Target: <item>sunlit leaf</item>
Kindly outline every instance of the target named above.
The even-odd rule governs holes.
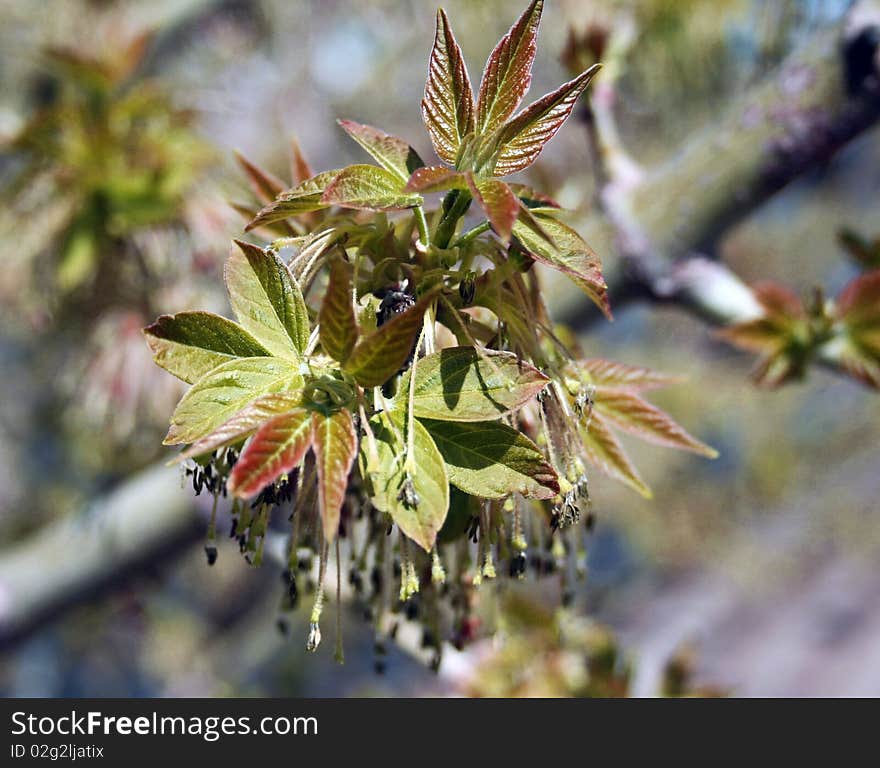
[[[844,289],[836,300],[834,313],[842,327],[839,335],[827,343],[843,367],[854,377],[875,388],[880,388],[880,270],[875,270],[855,278]]]
[[[313,446],[318,476],[318,496],[325,541],[332,542],[339,527],[340,513],[352,465],[357,452],[357,437],[350,412],[344,409],[329,415],[318,413],[312,414],[313,428]]]
[[[282,392],[296,392],[304,383],[298,371],[298,364],[293,361],[271,357],[251,357],[234,359],[217,367],[205,375],[186,393],[177,406],[172,416],[170,429],[164,441],[166,445],[192,443],[205,437],[261,395]]]
[[[442,9],[437,12],[436,34],[429,64],[429,69],[422,106],[422,116],[435,151],[442,161],[454,166],[463,137],[475,131],[475,108],[472,90],[466,66],[459,46],[455,38],[445,13]]]
[[[358,338],[358,329],[352,294],[352,269],[350,264],[342,259],[336,259],[331,262],[329,279],[319,315],[319,328],[321,344],[325,352],[340,363],[346,362]]]
[[[491,140],[497,153],[493,172],[498,176],[504,176],[524,170],[535,161],[545,145],[556,133],[568,118],[575,104],[599,68],[598,64],[532,104],[503,126]]]
[[[444,349],[417,361],[413,394],[413,412],[416,417],[459,422],[479,422],[498,418],[521,407],[545,387],[548,378],[534,367],[508,352],[480,352],[474,348],[465,346]],[[400,391],[408,396],[409,380],[408,375],[401,384]],[[406,403],[395,401],[395,408],[402,410]]]
[[[650,498],[652,494],[627,455],[619,441],[608,427],[600,414],[594,414],[587,426],[581,429],[586,454],[589,461],[606,474],[622,482],[635,490],[646,498]]]
[[[406,180],[383,168],[371,165],[352,165],[342,170],[328,186],[321,198],[322,203],[350,208],[368,210],[391,210],[409,208],[419,205],[422,201],[421,195],[404,191]]]
[[[327,187],[340,173],[342,169],[337,169],[317,174],[278,196],[277,199],[265,206],[247,226],[245,231],[250,231],[258,227],[268,225],[295,216],[323,209],[329,207],[328,203],[322,202],[322,197]]]
[[[369,421],[375,438],[377,461],[371,465],[367,439],[361,441],[360,459],[361,473],[367,481],[369,494],[373,505],[381,511],[388,513],[401,530],[426,551],[430,551],[445,520],[449,504],[449,485],[443,458],[427,431],[418,421],[414,420],[412,470],[409,474],[418,505],[409,505],[403,492],[407,477],[406,466],[406,440],[403,423],[397,423],[387,414],[379,414]]]
[[[270,354],[253,336],[235,323],[221,316],[206,312],[193,311],[161,316],[154,323],[144,329],[147,342],[153,353],[156,364],[187,383],[193,383],[213,368],[234,358],[263,356]]]
[[[301,404],[302,399],[300,393],[280,393],[260,396],[226,421],[205,437],[195,442],[179,456],[180,460],[204,455],[212,452],[219,448],[230,445],[246,438],[272,417],[292,410]]]
[[[489,220],[495,232],[504,243],[509,242],[520,208],[520,203],[518,199],[504,182],[494,179],[476,180],[469,174],[467,178],[468,185],[475,200]]]
[[[424,297],[409,309],[397,315],[374,331],[360,338],[351,353],[343,368],[364,387],[381,386],[398,372],[412,352],[413,348],[423,324],[424,313],[433,299],[433,294]]]
[[[384,168],[396,176],[402,181],[407,181],[413,172],[424,165],[423,161],[412,147],[403,140],[373,127],[348,120],[339,120],[339,125],[369,154]]]
[[[467,189],[467,184],[464,174],[443,166],[432,166],[417,169],[410,177],[405,189],[409,192],[417,192],[426,194],[434,192],[447,191],[453,189]]]
[[[271,418],[260,427],[243,450],[229,477],[228,488],[233,495],[245,498],[255,495],[264,487],[299,465],[312,443],[313,426],[311,412],[301,407]]]
[[[497,45],[490,55],[483,73],[477,104],[477,128],[480,133],[486,134],[496,129],[512,115],[521,102],[531,83],[531,71],[536,51],[537,32],[543,7],[543,0],[534,0]]]
[[[692,436],[667,414],[630,391],[598,387],[593,396],[593,410],[601,415],[605,420],[645,441],[659,445],[688,451],[712,458],[717,457],[717,452]]]
[[[282,357],[298,358],[308,345],[309,321],[307,310],[299,287],[291,277],[286,266],[277,255],[251,244],[236,240],[239,251],[233,251],[226,264],[225,275],[230,301],[239,323],[273,354]]]
[[[482,498],[502,498],[512,493],[542,499],[551,498],[560,492],[557,474],[536,445],[524,435],[503,423],[497,421],[466,423],[430,420],[423,420],[423,424],[434,440],[445,462],[450,482],[463,491]]]
[[[600,309],[610,320],[611,314],[607,286],[601,270],[601,263],[597,255],[573,229],[552,217],[535,213],[546,233],[550,235],[555,245],[550,244],[520,220],[513,225],[513,232],[516,238],[533,258],[566,274]]]

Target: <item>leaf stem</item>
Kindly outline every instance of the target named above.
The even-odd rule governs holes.
[[[430,245],[430,235],[424,211],[423,206],[419,205],[413,209],[415,218],[419,233],[419,242],[424,248],[428,248]]]
[[[434,243],[438,248],[446,249],[453,238],[458,221],[467,211],[471,203],[471,197],[468,192],[461,190],[451,190],[444,199],[443,207],[444,213],[435,233]]]
[[[463,245],[473,240],[480,235],[488,231],[490,227],[489,221],[487,220],[464,233],[454,240],[450,245],[451,248],[458,247]]]

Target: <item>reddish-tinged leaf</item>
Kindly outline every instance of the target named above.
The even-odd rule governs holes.
[[[835,315],[852,330],[872,330],[874,334],[880,333],[880,270],[876,270],[864,274],[854,279],[845,287],[836,300]]]
[[[160,316],[156,322],[144,329],[147,342],[153,354],[155,363],[187,383],[193,383],[215,367],[237,357],[255,357],[268,355],[267,350],[250,334],[234,322],[212,313],[195,311]]]
[[[321,198],[326,188],[339,174],[341,170],[337,169],[317,174],[278,196],[276,200],[264,207],[246,227],[245,231],[250,231],[260,226],[265,226],[295,216],[327,208],[329,204],[322,202]]]
[[[494,231],[503,242],[509,242],[520,208],[519,200],[505,183],[495,179],[486,179],[477,181],[468,173],[467,178],[468,185],[474,198],[486,215]]]
[[[463,57],[445,13],[442,9],[437,12],[436,34],[430,60],[422,108],[423,120],[436,153],[441,160],[450,165],[454,165],[463,138],[475,130],[475,109],[471,85]]]
[[[312,443],[313,426],[310,412],[302,407],[272,418],[257,430],[237,461],[229,478],[228,489],[233,495],[245,498],[255,495],[265,486],[299,465]]]
[[[352,165],[342,170],[328,186],[321,197],[322,204],[337,205],[348,208],[368,210],[394,210],[414,207],[422,203],[422,196],[404,191],[406,179],[401,180],[398,176],[383,168],[370,165]]]
[[[463,173],[441,166],[431,166],[417,169],[410,177],[404,191],[411,192],[428,193],[467,188],[467,183]]]
[[[259,397],[225,422],[208,435],[194,443],[178,457],[182,460],[207,454],[219,448],[238,442],[253,433],[264,423],[273,417],[292,410],[301,404],[301,397],[299,393],[277,393]]]
[[[294,235],[296,231],[288,221],[282,219],[266,224],[258,224],[255,228],[265,227],[267,231],[274,233],[280,236],[289,236]],[[235,202],[230,202],[230,206],[241,215],[247,225],[257,217],[259,210],[251,206]]]
[[[302,152],[297,139],[292,136],[290,140],[291,158],[291,176],[292,180],[295,185],[301,184],[315,175],[310,165],[307,161]]]
[[[425,296],[409,309],[397,315],[374,331],[360,338],[344,366],[344,370],[351,375],[364,387],[373,387],[382,385],[399,371],[410,355],[423,324],[424,314],[434,297],[433,293]]]
[[[684,377],[661,373],[645,368],[625,364],[598,358],[584,360],[580,366],[588,373],[591,384],[605,388],[636,392],[653,390],[684,381]]]
[[[650,404],[632,392],[598,387],[593,396],[594,417],[596,410],[604,418],[624,430],[648,442],[659,445],[688,451],[712,458],[717,457],[717,452],[692,436],[663,411]]]
[[[484,135],[493,131],[511,116],[520,104],[531,83],[531,71],[536,51],[537,33],[544,0],[534,0],[491,53],[484,70],[478,96],[477,111],[477,131]]]
[[[329,281],[319,314],[319,329],[321,345],[326,353],[339,362],[345,364],[358,338],[358,329],[352,294],[352,269],[349,263],[340,258],[331,261]]]
[[[646,498],[650,498],[652,494],[627,455],[619,441],[608,427],[600,414],[594,414],[589,422],[589,426],[582,429],[581,433],[584,440],[584,448],[588,460],[604,473],[626,484]]]
[[[369,154],[384,168],[405,183],[413,172],[424,165],[421,159],[413,148],[404,141],[373,127],[348,120],[338,120],[339,125]]]
[[[607,286],[601,271],[601,263],[597,255],[574,230],[551,216],[535,212],[531,214],[539,221],[546,234],[552,238],[552,245],[523,221],[516,222],[513,227],[514,234],[519,242],[533,258],[568,275],[591,299],[610,320],[611,314]]]
[[[285,184],[271,174],[262,170],[252,163],[239,153],[235,151],[235,158],[247,176],[253,190],[260,203],[264,205],[274,200],[285,188]]]
[[[840,334],[828,342],[819,354],[838,361],[852,376],[875,388],[880,388],[880,270],[876,270],[857,277],[849,283],[837,298],[834,314],[841,326]]]
[[[357,453],[358,441],[350,412],[344,409],[329,415],[317,413],[312,414],[313,428],[313,448],[318,476],[318,496],[325,541],[332,542],[338,530],[341,510],[352,464]]]
[[[575,104],[599,68],[598,64],[532,104],[507,123],[491,141],[498,148],[494,168],[495,175],[503,176],[524,170],[534,162],[548,141],[553,137],[569,116]]]
[[[802,301],[799,295],[786,286],[781,284],[767,281],[752,286],[753,293],[768,317],[773,318],[777,317],[784,318],[800,318],[805,316],[806,312]]]

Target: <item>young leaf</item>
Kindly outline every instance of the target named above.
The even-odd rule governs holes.
[[[319,329],[321,345],[326,353],[339,362],[345,364],[358,338],[358,329],[352,295],[351,265],[339,257],[331,262],[329,281],[319,314]]]
[[[403,140],[370,126],[347,120],[338,120],[339,125],[369,154],[384,168],[396,176],[405,183],[415,170],[425,165],[416,151]]]
[[[594,418],[596,411],[606,420],[645,441],[659,445],[688,451],[711,458],[717,457],[717,451],[693,437],[667,414],[632,392],[599,387],[594,395]]]
[[[404,534],[429,552],[434,545],[437,534],[445,520],[449,504],[449,486],[443,458],[426,429],[417,421],[413,421],[413,467],[410,477],[417,502],[415,506],[408,504],[404,493],[406,478],[406,443],[403,424],[392,420],[389,414],[379,414],[371,419],[370,425],[374,435],[378,455],[375,465],[370,464],[366,439],[361,442],[360,459],[361,473],[367,482],[372,503],[379,510],[388,513]]]
[[[533,258],[568,275],[610,320],[611,314],[607,286],[601,271],[601,263],[598,257],[580,236],[571,228],[550,216],[532,213],[553,241],[553,246],[543,237],[520,220],[513,225],[513,232],[517,240]]]
[[[467,182],[473,196],[489,220],[495,232],[504,243],[509,242],[513,228],[519,214],[520,204],[518,199],[504,182],[494,179],[475,180],[472,175],[468,173]]]
[[[599,386],[634,392],[639,392],[657,389],[684,381],[684,377],[657,372],[653,370],[598,358],[582,360],[581,368],[586,371],[592,384]]]
[[[253,190],[260,203],[264,205],[275,199],[284,189],[285,184],[271,174],[262,170],[248,160],[240,152],[235,152],[235,158],[247,176]]]
[[[423,420],[423,424],[433,439],[445,461],[450,482],[463,491],[481,498],[502,498],[514,493],[540,499],[552,498],[560,492],[557,474],[536,445],[523,434],[500,422],[457,423],[445,421]]]
[[[237,324],[221,316],[206,312],[191,311],[170,315],[162,315],[152,324],[143,330],[157,365],[184,381],[191,384],[215,367],[236,357],[255,357],[269,355],[268,351],[252,336]]]
[[[508,183],[509,188],[523,203],[531,209],[535,209],[550,208],[557,209],[561,208],[560,204],[552,198],[526,185],[518,183]]]
[[[239,323],[257,338],[264,347],[277,356],[298,359],[308,345],[309,329],[308,313],[299,287],[292,279],[285,265],[278,256],[251,244],[235,240],[240,252],[234,251],[226,263],[225,275],[230,301]]]
[[[480,352],[472,347],[463,346],[444,349],[420,359],[416,368],[413,397],[413,412],[416,417],[459,422],[480,422],[498,418],[522,406],[543,389],[549,379],[537,369],[508,352]],[[408,376],[398,390],[408,394]],[[395,408],[402,411],[406,403],[395,401]]]
[[[588,460],[606,474],[620,481],[634,489],[645,498],[651,498],[651,492],[628,457],[622,446],[599,414],[594,414],[587,427],[582,428],[581,433],[584,440],[584,447]]]
[[[880,389],[880,270],[874,270],[856,278],[847,285],[836,300],[834,314],[843,330],[824,345],[825,350],[832,348],[841,364],[851,375],[872,387]]]
[[[254,432],[264,423],[273,417],[292,410],[301,404],[302,399],[299,393],[279,393],[260,396],[210,433],[193,444],[178,456],[180,460],[201,456],[242,440]]]
[[[463,173],[441,166],[432,166],[417,169],[410,177],[404,191],[411,192],[428,193],[446,191],[453,189],[467,189],[467,183]]]
[[[575,104],[601,65],[596,64],[576,78],[566,83],[529,106],[500,129],[492,144],[498,147],[494,168],[495,175],[504,176],[524,170],[535,161],[545,145],[556,133],[568,118]]]
[[[428,306],[433,299],[433,294],[428,294],[409,309],[397,315],[374,331],[360,338],[344,366],[344,370],[352,376],[364,387],[372,387],[382,385],[398,372],[410,355],[422,326],[424,314]]]
[[[420,195],[403,191],[408,177],[402,179],[386,169],[370,165],[352,165],[342,170],[328,186],[321,197],[322,204],[367,210],[391,210],[409,208],[422,204],[422,199]]]
[[[350,412],[344,409],[329,415],[313,412],[313,447],[318,476],[318,496],[325,541],[332,542],[338,530],[341,510],[352,464],[357,453],[357,437]]]
[[[340,173],[342,169],[337,169],[320,173],[302,182],[293,188],[279,195],[277,199],[265,206],[246,227],[244,231],[250,231],[258,227],[272,224],[294,216],[327,208],[330,204],[324,203],[321,199],[326,188]]]
[[[271,418],[260,427],[242,452],[229,477],[228,488],[233,495],[245,498],[255,495],[265,486],[299,465],[312,443],[313,426],[310,412],[302,407]]]
[[[296,137],[292,136],[290,140],[291,176],[293,183],[297,185],[301,184],[315,175],[309,163],[303,153]]]
[[[195,442],[205,437],[261,395],[282,392],[296,392],[304,383],[298,371],[298,364],[289,360],[271,357],[250,357],[234,359],[215,368],[199,380],[184,396],[178,404],[171,418],[171,425],[163,444],[170,445]]]
[[[531,72],[536,50],[537,33],[544,0],[533,0],[526,10],[492,51],[483,73],[477,104],[477,130],[484,135],[496,129],[509,118],[520,104],[531,83]]]
[[[437,14],[436,33],[429,63],[429,68],[422,108],[422,116],[435,151],[442,161],[454,166],[463,137],[475,130],[474,98],[468,74],[461,50],[455,38],[445,12],[441,9]]]

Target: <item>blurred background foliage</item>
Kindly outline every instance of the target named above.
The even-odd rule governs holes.
[[[876,450],[880,416],[875,394],[848,380],[815,370],[806,382],[776,391],[759,390],[747,379],[751,359],[719,343],[705,326],[671,308],[634,304],[619,312],[614,323],[592,323],[581,338],[585,353],[689,376],[687,383],[661,391],[656,402],[722,454],[714,463],[626,442],[655,495],[651,502],[599,476],[590,483],[598,525],[590,543],[587,578],[568,609],[557,611],[558,585],[502,596],[481,621],[495,636],[462,656],[449,655],[438,677],[391,645],[382,677],[375,674],[374,639],[360,631],[356,611],[347,612],[346,666],[336,667],[329,649],[306,659],[302,615],[286,616],[287,637],[276,626],[281,584],[272,569],[248,570],[228,546],[209,570],[197,546],[152,567],[138,579],[74,609],[22,642],[0,651],[0,689],[8,695],[596,695],[715,692],[786,695],[880,694],[880,474]],[[295,134],[315,170],[356,162],[358,152],[334,125],[336,116],[384,126],[432,157],[418,109],[433,32],[434,3],[423,0],[240,1],[178,0],[0,0],[0,264],[2,399],[0,406],[0,552],[61,516],[81,515],[84,503],[165,454],[158,439],[178,392],[152,362],[139,330],[151,316],[195,305],[225,311],[220,270],[230,241],[244,223],[226,201],[249,199],[232,149],[286,178],[290,137]],[[540,94],[565,78],[565,42],[597,24],[628,28],[634,42],[622,68],[616,110],[622,140],[633,157],[648,166],[668,159],[811,34],[839,21],[849,4],[840,0],[550,0],[542,29],[533,90]],[[717,254],[747,282],[776,278],[805,295],[818,283],[832,296],[858,272],[837,238],[843,228],[873,239],[880,233],[880,134],[875,128],[797,181],[724,236]],[[573,122],[546,149],[531,179],[583,219],[590,207],[596,184],[584,129]],[[492,45],[520,10],[521,2],[447,0],[446,7],[475,78]],[[549,307],[575,300],[563,284],[550,283]],[[593,243],[609,264],[606,243]]]

